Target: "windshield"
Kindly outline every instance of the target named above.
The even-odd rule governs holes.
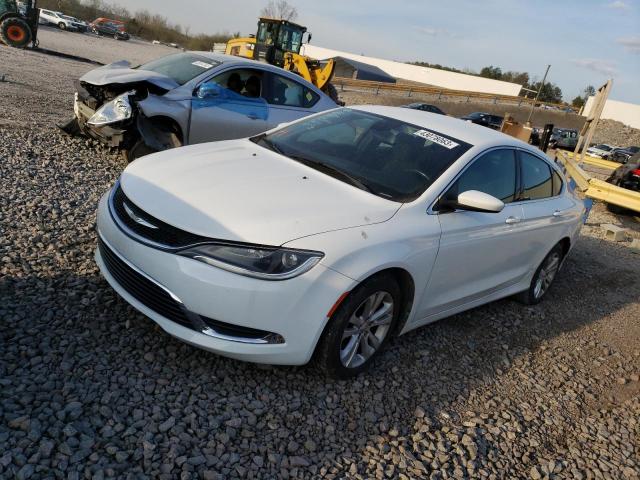
[[[270,134],[263,134],[251,139],[256,143],[371,193],[398,202],[412,201],[423,193],[447,168],[470,148],[470,144],[441,133],[384,116],[342,107],[277,130]]]
[[[468,115],[467,114],[467,118],[475,119],[482,118],[487,114],[480,112],[475,112]]]
[[[595,149],[596,148],[603,151],[610,151],[612,149],[611,147],[607,145],[602,144],[600,145],[596,145]]]
[[[206,57],[190,53],[179,53],[160,58],[139,66],[138,69],[150,71],[162,74],[171,78],[181,85],[186,83],[201,74],[220,64],[221,63]]]

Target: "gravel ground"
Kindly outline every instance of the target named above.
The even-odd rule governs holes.
[[[38,37],[41,48],[89,59],[99,63],[106,64],[125,59],[136,65],[148,62],[156,58],[181,51],[164,45],[155,45],[143,40],[132,38],[128,41],[121,41],[108,37],[102,37],[89,33],[66,32],[53,27],[41,26],[38,31]]]
[[[126,166],[119,156],[89,141],[64,137],[51,125],[71,114],[72,80],[91,66],[0,47],[0,69],[12,82],[0,83],[0,383],[0,478],[401,478],[589,478],[639,479],[640,463],[640,304],[636,288],[640,283],[640,253],[628,244],[604,241],[600,223],[622,223],[637,236],[640,225],[633,217],[615,217],[598,204],[548,298],[536,307],[525,307],[506,299],[439,322],[394,340],[369,373],[349,382],[325,379],[313,365],[302,368],[273,368],[237,362],[195,349],[170,337],[119,298],[101,277],[93,260],[95,210],[98,199]]]

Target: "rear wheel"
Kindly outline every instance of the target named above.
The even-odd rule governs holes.
[[[388,341],[400,315],[401,297],[401,290],[394,278],[388,275],[380,275],[366,281],[355,289],[342,303],[331,318],[318,347],[317,358],[321,366],[329,375],[341,378],[353,377],[368,368],[372,361],[380,352]]]
[[[529,289],[517,295],[517,299],[522,303],[529,305],[533,305],[539,303],[548,291],[558,272],[564,255],[562,244],[557,244],[546,256],[537,269],[530,283]]]
[[[62,30],[66,30],[66,24],[64,22],[60,22],[58,25],[58,27]]]
[[[344,105],[344,103],[340,101],[337,89],[335,87],[332,83],[328,83],[325,87],[324,91],[336,104],[340,105]]]
[[[32,36],[31,30],[27,22],[20,18],[12,17],[4,20],[0,25],[0,39],[7,45],[18,48],[24,48],[31,42]]]

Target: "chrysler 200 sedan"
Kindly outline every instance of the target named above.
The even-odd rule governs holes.
[[[106,280],[127,301],[170,334],[196,346],[237,359],[273,364],[304,364],[314,357],[334,376],[346,377],[364,370],[393,336],[456,313],[513,294],[526,304],[535,304],[545,296],[579,233],[585,208],[556,166],[539,151],[514,138],[458,119],[402,108],[369,106],[337,109],[306,118],[250,138],[197,145],[150,155],[131,163],[99,204],[97,226],[100,239],[95,258]]]

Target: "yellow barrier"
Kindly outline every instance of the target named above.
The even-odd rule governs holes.
[[[546,105],[565,109],[564,105],[538,101],[524,97],[468,91],[456,90],[419,84],[393,83],[370,81],[341,77],[335,77],[331,82],[337,87],[343,87],[348,86],[371,89],[377,91],[393,91],[407,93],[409,97],[413,93],[432,94],[442,96],[467,97],[467,99],[487,99],[496,101],[500,100],[504,101],[515,102],[519,104],[528,104],[535,103],[538,105]]]
[[[602,168],[608,169],[610,170],[614,170],[621,166],[621,164],[617,162],[606,160],[601,158],[595,157],[585,154],[583,158],[583,163],[585,163]],[[575,158],[574,152],[564,152],[570,157]]]
[[[592,177],[586,172],[565,152],[558,152],[556,159],[564,166],[567,172],[575,182],[580,190],[588,197],[602,201],[635,211],[640,212],[640,193],[614,185]]]

